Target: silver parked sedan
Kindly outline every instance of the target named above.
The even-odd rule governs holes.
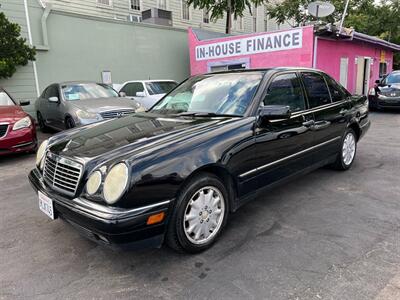
[[[46,131],[50,127],[57,130],[61,130],[89,124],[100,121],[125,116],[131,114],[137,111],[142,111],[145,109],[137,101],[133,101],[122,97],[113,89],[109,86],[101,83],[85,82],[64,82],[52,84],[45,89],[42,94],[37,100],[35,104],[35,109],[37,113],[37,120],[42,131]]]

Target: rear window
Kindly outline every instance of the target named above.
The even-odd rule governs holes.
[[[324,79],[320,74],[311,72],[303,72],[302,75],[303,80],[306,90],[310,107],[312,108],[327,104],[331,102],[330,96],[328,88]]]

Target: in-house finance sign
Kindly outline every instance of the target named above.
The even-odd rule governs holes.
[[[204,45],[197,46],[195,49],[196,61],[203,60],[230,57],[232,56],[245,55],[269,52],[293,49],[302,48],[302,29],[297,29],[293,30],[273,33],[267,33],[260,35],[220,42]]]

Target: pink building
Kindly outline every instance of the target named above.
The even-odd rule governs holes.
[[[354,32],[348,35],[342,33],[339,37],[328,29],[316,30],[312,25],[289,30],[232,36],[195,29],[189,29],[190,66],[192,75],[216,71],[249,68],[290,67],[307,67],[320,69],[331,75],[351,92],[365,95],[374,84],[375,80],[393,69],[393,53],[400,50],[400,46],[371,36]]]

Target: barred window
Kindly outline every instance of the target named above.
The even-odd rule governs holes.
[[[133,10],[139,10],[141,9],[140,4],[140,0],[130,0],[130,8]]]
[[[182,0],[182,19],[186,20],[190,20],[190,11],[189,6],[186,0]]]

